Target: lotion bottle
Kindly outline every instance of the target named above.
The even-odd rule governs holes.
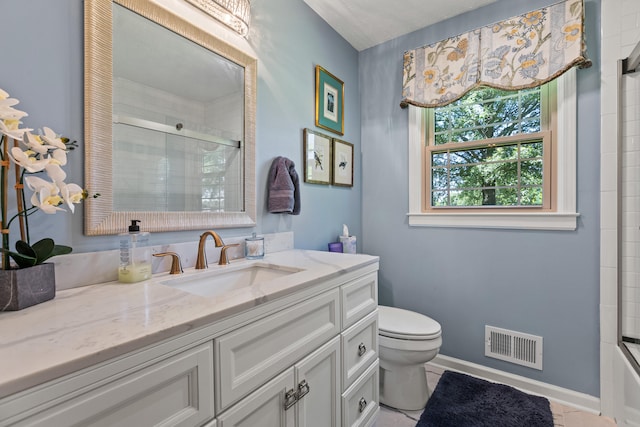
[[[123,233],[119,235],[120,241],[120,262],[118,272],[118,281],[125,283],[133,283],[149,279],[151,278],[151,249],[149,245],[149,232],[140,232],[139,220],[131,220],[131,224],[128,229],[128,233]]]

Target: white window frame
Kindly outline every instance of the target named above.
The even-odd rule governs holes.
[[[408,152],[409,190],[409,225],[419,227],[452,227],[553,230],[575,230],[577,226],[576,197],[576,154],[577,118],[576,72],[574,67],[557,79],[557,162],[557,173],[555,202],[556,212],[504,212],[492,210],[485,211],[443,212],[432,212],[426,213],[422,211],[423,179],[422,143],[426,124],[420,107],[409,106]]]

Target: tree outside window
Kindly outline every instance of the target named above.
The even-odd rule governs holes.
[[[552,162],[551,115],[549,97],[555,86],[551,83],[537,88],[514,91],[506,91],[484,87],[472,91],[459,100],[446,106],[426,110],[427,124],[425,167],[427,180],[425,188],[425,211],[452,208],[551,208],[549,195],[552,175]]]

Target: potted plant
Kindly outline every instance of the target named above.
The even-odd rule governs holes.
[[[13,107],[20,102],[0,88],[0,201],[2,242],[1,246],[0,293],[0,311],[17,310],[52,299],[55,295],[55,273],[54,264],[45,262],[48,258],[58,255],[70,253],[73,249],[69,246],[57,245],[50,237],[32,243],[29,234],[28,218],[38,210],[50,215],[63,210],[64,204],[74,213],[74,205],[81,202],[87,196],[87,192],[78,185],[65,183],[66,174],[62,168],[67,162],[67,152],[75,147],[76,143],[55,134],[51,129],[44,127],[42,133],[37,135],[30,132],[34,129],[20,128],[21,119],[28,114]],[[15,184],[17,211],[12,217],[8,216],[9,184],[11,179]],[[10,235],[12,225],[20,229],[20,239],[16,241],[15,250],[10,249]],[[28,207],[25,192],[25,186],[33,192]],[[14,175],[10,177],[10,169],[13,169]],[[47,180],[36,175],[46,176]]]

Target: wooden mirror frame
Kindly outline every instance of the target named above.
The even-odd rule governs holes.
[[[100,193],[100,197],[87,199],[84,204],[85,212],[84,234],[89,235],[104,235],[124,232],[131,219],[140,219],[145,231],[160,232],[215,228],[254,227],[256,223],[255,154],[255,123],[257,96],[257,60],[149,0],[85,0],[84,37],[85,60],[84,67],[85,153],[85,186],[91,194]],[[112,133],[112,57],[112,3],[116,3],[238,64],[245,69],[244,94],[244,211],[215,213],[207,212],[123,212],[113,210]]]

